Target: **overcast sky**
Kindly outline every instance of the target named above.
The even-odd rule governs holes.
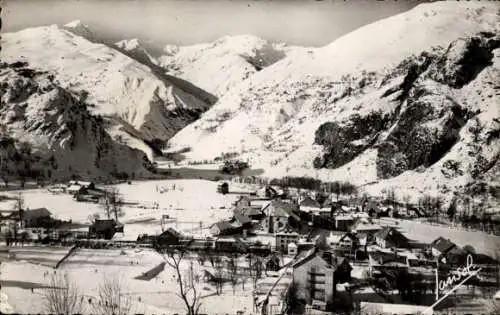
[[[338,37],[364,25],[386,17],[406,11],[425,1],[411,0],[387,1],[363,0],[325,0],[321,1],[305,0],[173,0],[54,0],[3,0],[3,32],[15,31],[28,27],[55,24],[64,24],[73,20],[79,19],[100,35],[117,39],[132,38],[136,37],[164,44],[189,44],[212,41],[225,35],[252,34],[266,39],[286,42],[290,44],[309,46],[320,46],[328,44]]]

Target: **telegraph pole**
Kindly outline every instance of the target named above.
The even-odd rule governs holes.
[[[438,301],[439,297],[439,260],[440,259],[436,258],[436,262],[435,277],[435,300]]]

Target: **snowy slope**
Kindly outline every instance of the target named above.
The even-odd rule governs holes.
[[[11,62],[18,61],[27,61],[32,67],[53,72],[62,87],[76,91],[88,91],[88,102],[95,104],[93,113],[122,120],[132,127],[141,140],[150,141],[164,141],[180,129],[195,119],[216,100],[213,96],[185,81],[159,73],[110,47],[92,42],[73,33],[89,36],[86,32],[87,28],[80,23],[75,22],[60,28],[55,25],[46,27],[30,28],[14,33],[7,33],[2,35],[2,60]]]
[[[498,164],[498,138],[489,138],[488,134],[496,134],[498,127],[498,97],[498,52],[496,46],[500,25],[498,6],[492,3],[472,3],[438,2],[418,6],[408,12],[379,21],[361,28],[320,49],[294,54],[257,73],[232,89],[198,120],[181,131],[170,142],[173,149],[191,147],[187,157],[192,160],[214,159],[224,153],[239,153],[241,158],[249,160],[252,166],[265,168],[268,176],[303,175],[316,176],[323,179],[344,179],[362,185],[381,180],[377,187],[381,189],[391,183],[407,193],[444,186],[450,191],[465,189],[466,183],[499,169],[489,166]],[[318,138],[317,129],[327,121],[340,125],[341,134],[349,144],[337,159],[325,143],[333,141],[327,134],[333,130],[326,128],[324,134]],[[471,135],[469,129],[476,121],[481,127],[478,136],[483,139],[475,153],[468,153]],[[462,171],[445,177],[441,166],[448,160],[463,160]],[[424,156],[425,149],[417,148],[421,144],[428,144],[435,149],[444,142],[446,157]],[[412,148],[402,146],[402,140],[415,146],[419,156],[411,157]],[[414,117],[420,110],[420,106],[431,109],[419,120]],[[477,172],[478,163],[488,167]],[[481,55],[471,61],[469,56],[477,53]],[[432,135],[426,140],[417,135]],[[447,137],[448,131],[459,136]],[[317,158],[318,170],[312,167]],[[483,30],[494,33],[480,35]]]
[[[138,39],[131,39],[127,40],[122,40],[114,44],[120,51],[124,51],[129,53],[133,56],[135,60],[137,60],[142,63],[147,64],[151,63],[155,65],[159,65],[159,63],[145,47],[145,45]]]
[[[191,82],[220,97],[232,88],[255,73],[288,56],[307,50],[307,48],[296,47],[273,43],[251,35],[241,35],[237,36],[225,36],[211,43],[206,43],[189,46],[181,46],[167,45],[164,49],[164,54],[158,58],[161,65],[168,73]]]
[[[87,103],[79,95],[67,90],[58,83],[52,73],[35,70],[28,63],[18,62],[14,63],[0,63],[0,92],[2,107],[0,107],[0,126],[5,127],[1,135],[14,140],[8,151],[7,166],[2,172],[14,171],[20,165],[15,157],[15,151],[22,152],[18,146],[22,142],[27,142],[33,149],[33,154],[30,154],[32,172],[39,172],[46,178],[67,178],[73,175],[78,175],[87,178],[105,177],[119,173],[125,173],[139,177],[150,175],[147,169],[150,165],[143,153],[115,142],[105,131],[103,120],[91,114]],[[19,178],[14,173],[11,178]],[[3,180],[6,173],[2,173]]]

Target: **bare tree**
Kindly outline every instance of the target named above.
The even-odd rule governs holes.
[[[411,205],[410,201],[411,197],[409,195],[405,195],[402,197],[406,208],[406,213],[408,216],[409,212]]]
[[[174,247],[173,246],[165,249],[161,252],[165,260],[167,265],[174,269],[179,287],[179,292],[177,295],[183,300],[188,315],[194,315],[198,314],[201,304],[201,296],[195,282],[196,275],[195,277],[192,261],[188,269],[187,274],[183,274],[181,271],[181,267],[182,263],[186,257],[186,247],[182,246]]]
[[[228,267],[229,275],[233,291],[233,295],[235,294],[236,284],[237,286],[238,280],[238,266],[238,255],[236,254],[232,254],[234,255],[231,255],[228,261]]]
[[[5,187],[7,187],[11,176],[15,174],[13,171],[15,169],[14,160],[14,156],[16,155],[15,140],[8,135],[6,127],[0,130],[0,177],[4,182]]]
[[[122,205],[123,205],[123,201],[117,189],[116,188],[112,188],[105,193],[104,199],[102,205],[102,207],[105,211],[108,218],[110,218],[112,213],[114,216],[116,221],[118,222],[118,217],[122,216],[123,212]]]
[[[251,267],[252,272],[251,273],[253,284],[254,289],[256,288],[258,280],[261,278],[264,270],[264,265],[263,261],[260,257],[256,257],[254,260],[253,264]]]
[[[219,256],[212,255],[210,259],[210,262],[214,270],[214,282],[216,289],[216,294],[219,295],[222,293],[222,290],[224,282],[224,260]]]
[[[24,210],[25,205],[24,198],[23,194],[20,192],[18,192],[14,198],[15,202],[13,206],[13,210],[15,211],[19,211]]]
[[[49,288],[45,289],[42,294],[44,297],[44,308],[46,312],[53,314],[74,314],[81,313],[82,307],[83,295],[77,286],[72,282],[67,274],[62,275],[60,274],[53,274],[50,279]]]
[[[33,158],[32,153],[32,146],[27,142],[20,142],[18,151],[16,157],[16,163],[17,171],[20,181],[21,187],[24,188],[27,178],[32,176],[32,162]]]
[[[436,222],[439,219],[440,213],[442,209],[443,203],[443,198],[440,196],[435,196],[432,201],[434,212],[433,211],[435,218]]]
[[[132,306],[132,300],[130,296],[123,291],[124,287],[119,278],[115,277],[110,278],[105,276],[98,290],[98,297],[96,303],[93,304],[94,310],[97,314],[112,315],[125,315],[130,313]]]

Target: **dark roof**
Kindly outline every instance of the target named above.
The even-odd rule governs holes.
[[[300,206],[307,207],[314,207],[319,208],[321,207],[320,203],[308,196],[305,199],[300,202]]]
[[[233,228],[231,224],[229,222],[225,221],[220,221],[213,224],[221,231],[227,231],[232,229]]]
[[[347,261],[348,264],[348,260],[343,257],[338,256],[331,252],[320,251],[314,248],[306,252],[300,253],[297,257],[297,261],[293,264],[293,268],[299,267],[313,258],[317,256],[327,263],[328,268],[336,268]],[[328,258],[327,260],[325,257],[325,253]]]
[[[354,241],[357,241],[358,239],[356,235],[350,232],[349,232],[345,234],[338,240],[340,241],[347,237]]]
[[[172,228],[168,228],[168,229],[161,233],[160,235],[161,237],[172,236],[178,238],[179,240],[182,236],[181,234]]]
[[[110,229],[113,229],[116,225],[116,223],[114,219],[102,219],[104,220],[97,219],[92,225],[93,228],[97,231],[102,231]]]
[[[250,217],[251,216],[257,216],[262,215],[262,211],[259,209],[251,207],[247,207],[240,210],[242,214],[243,214]]]
[[[405,238],[403,239],[408,240],[404,235],[393,227],[386,226],[381,230],[375,233],[374,237],[379,238],[386,239],[391,238],[395,236],[401,238]]]
[[[45,217],[49,217],[51,216],[51,212],[48,209],[44,208],[36,208],[38,209],[24,210],[22,213],[23,220],[24,219],[28,219],[28,220],[40,218]]]
[[[234,215],[234,219],[241,223],[242,225],[246,224],[251,223],[251,219],[247,216],[239,212],[235,212]]]
[[[456,244],[455,244],[448,239],[442,238],[444,237],[439,237],[431,243],[431,247],[435,248],[437,250],[442,253],[445,253],[452,249],[452,248],[456,246]]]
[[[300,221],[300,217],[295,213],[294,214],[294,210],[296,210],[296,205],[291,203],[287,203],[279,200],[273,200],[272,202],[267,205],[264,209],[269,207],[273,207],[274,209],[274,216],[282,216],[287,217],[291,216],[295,219],[299,221]]]

